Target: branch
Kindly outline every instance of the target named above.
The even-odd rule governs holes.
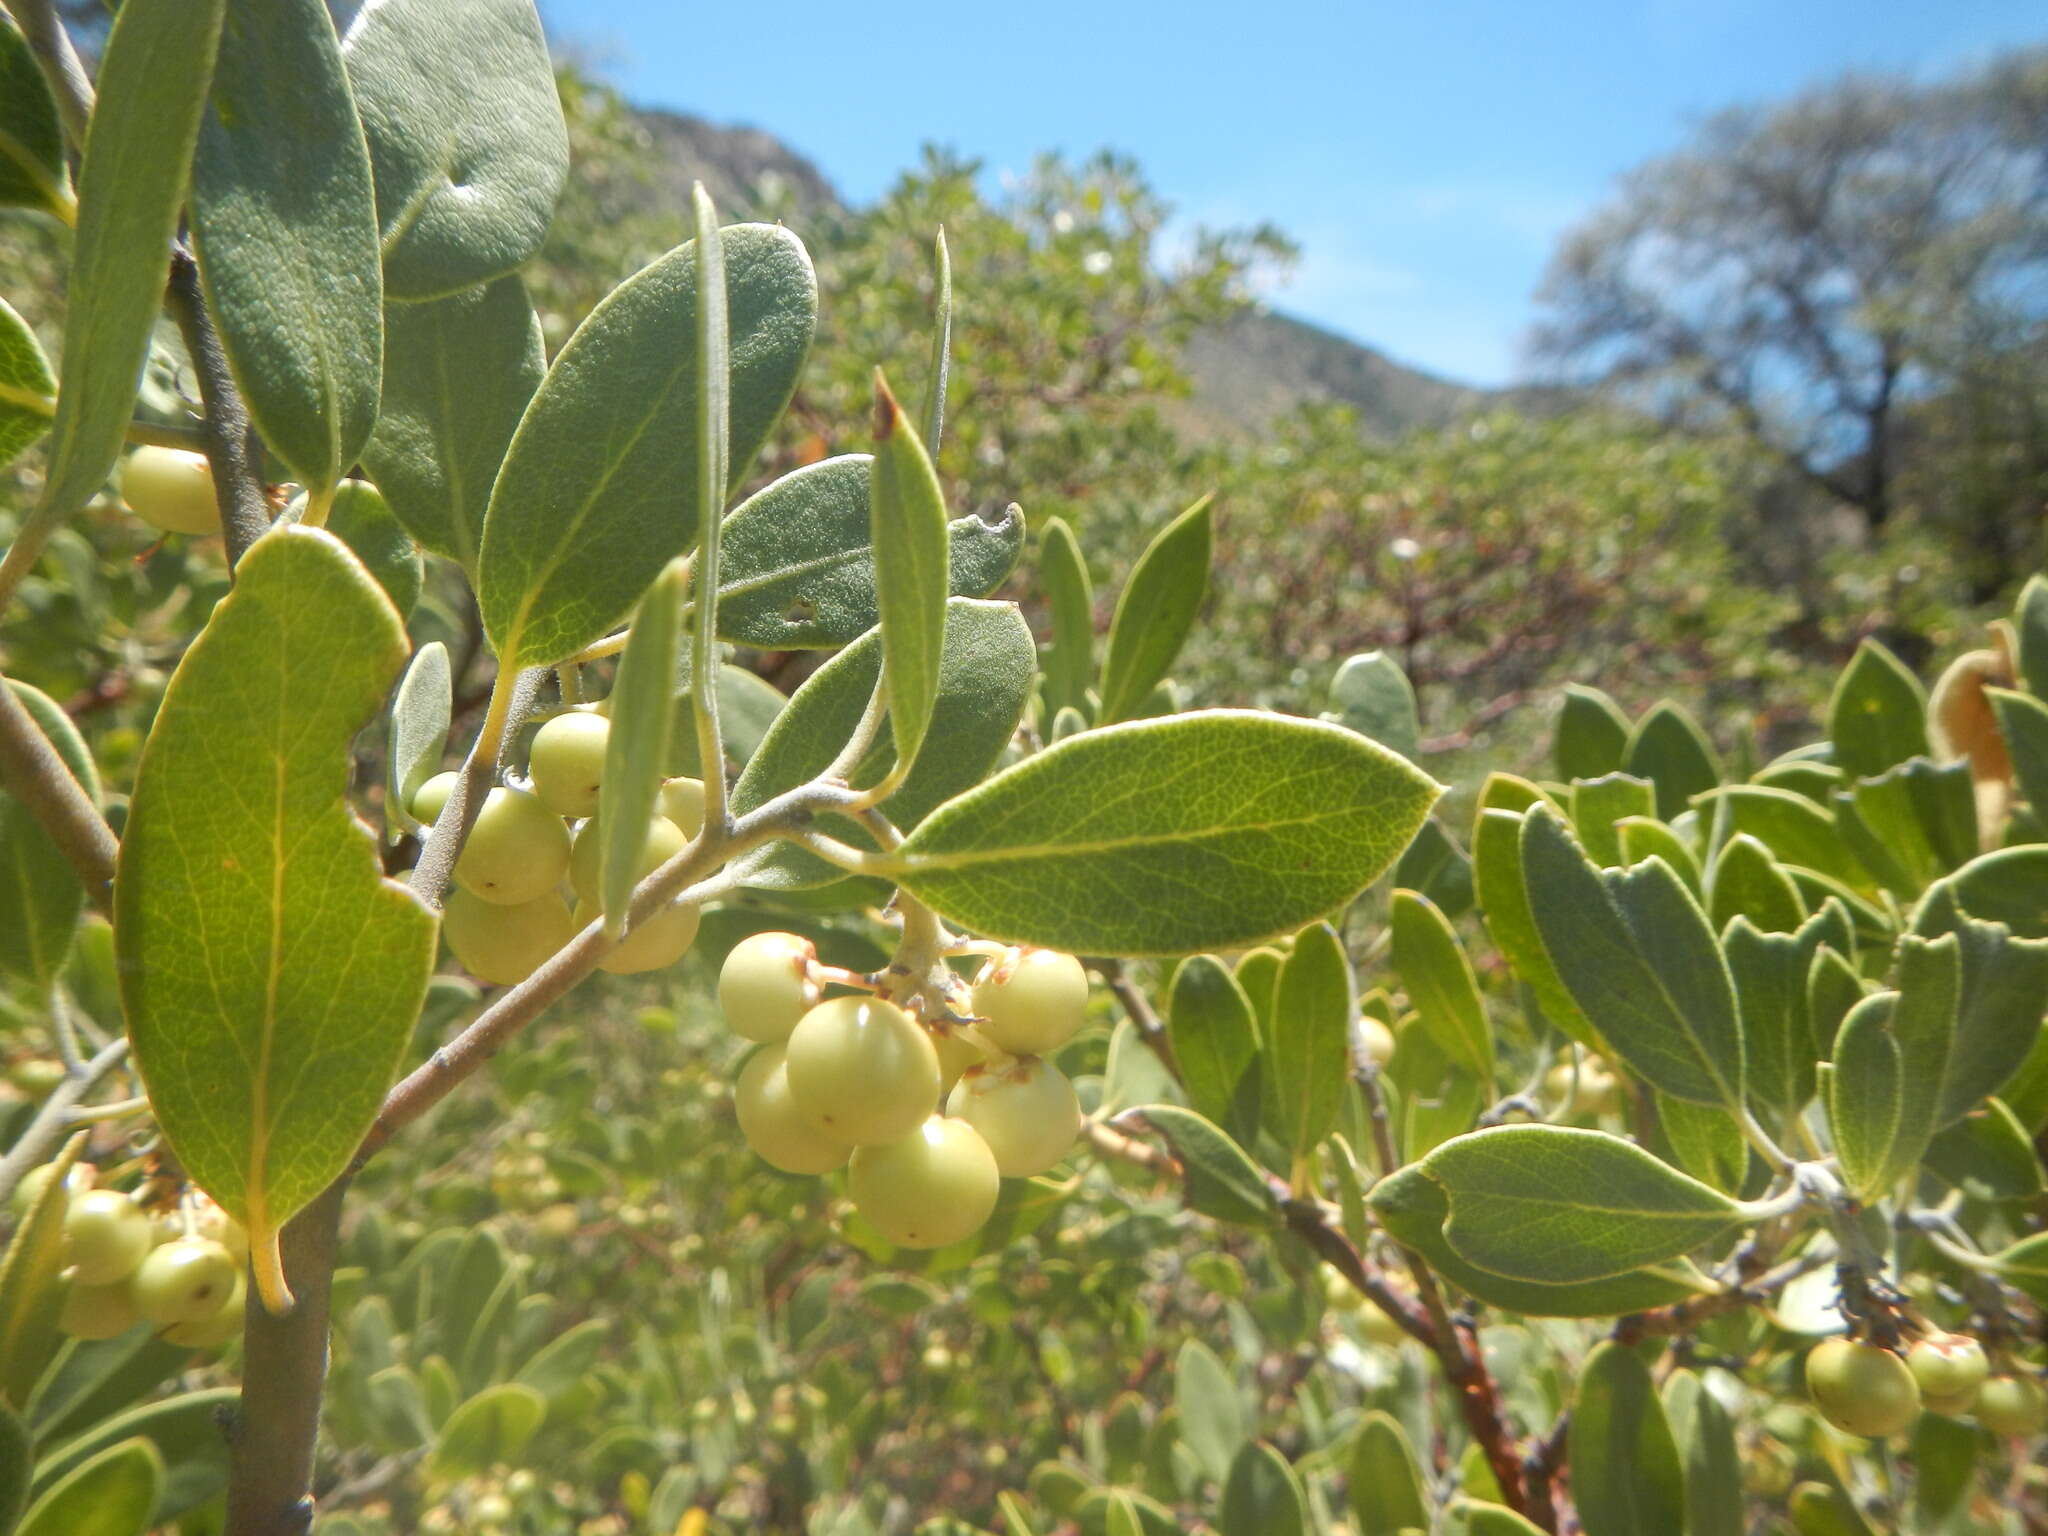
[[[94,105],[94,88],[50,0],[9,0],[8,8],[17,21],[52,90],[65,132],[74,149],[82,154]]]
[[[1176,1081],[1180,1081],[1181,1075],[1168,1031],[1146,994],[1129,979],[1121,962],[1113,959],[1091,959],[1088,963],[1102,978],[1125,1011],[1143,1042],[1152,1050]]]
[[[196,260],[182,242],[173,251],[167,296],[197,374],[206,411],[201,431],[211,472],[231,569],[270,525],[271,513],[262,470],[262,449],[202,297]]]
[[[119,845],[108,824],[9,683],[0,676],[0,785],[27,807],[80,876],[91,904],[100,911],[108,910]]]
[[[27,1173],[48,1159],[56,1145],[75,1127],[73,1112],[82,1099],[110,1072],[126,1060],[128,1044],[125,1038],[117,1038],[61,1081],[42,1104],[27,1128],[0,1159],[0,1204],[6,1201]]]
[[[494,680],[485,716],[447,801],[427,837],[409,880],[411,890],[427,907],[440,908],[456,862],[486,798],[490,781],[495,777],[505,744],[514,737],[537,697],[543,669],[533,668],[514,675],[500,671]]]

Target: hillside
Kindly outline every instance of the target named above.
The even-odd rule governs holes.
[[[1444,425],[1509,399],[1509,393],[1470,387],[1400,364],[1368,346],[1279,311],[1258,310],[1193,338],[1183,357],[1195,385],[1192,397],[1167,403],[1169,416],[1184,430],[1199,437],[1255,433],[1273,418],[1305,402],[1346,403],[1356,409],[1368,434],[1389,439],[1413,429]],[[685,207],[693,179],[702,179],[722,207],[768,211],[796,222],[841,211],[845,203],[814,164],[769,133],[753,127],[717,125],[688,114],[642,108],[635,115],[661,157],[659,195]]]

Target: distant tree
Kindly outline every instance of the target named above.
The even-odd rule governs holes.
[[[2048,356],[2048,48],[2028,50],[1938,83],[1852,75],[1772,107],[1734,109],[1707,121],[1689,146],[1630,173],[1615,201],[1565,238],[1539,293],[1549,312],[1535,339],[1536,356],[1569,376],[1604,382],[1673,415],[1738,427],[1820,491],[1858,510],[1870,532],[1883,529],[1907,499],[1906,445],[1934,451],[1943,441],[1970,447],[1974,474],[1995,468],[2007,476],[1999,491],[1974,490],[1974,505],[2022,506],[2039,525],[2039,433],[2032,454],[1985,454],[1972,403],[2021,388],[2038,398]],[[1940,430],[1907,431],[1905,424],[1945,399],[1951,407]]]

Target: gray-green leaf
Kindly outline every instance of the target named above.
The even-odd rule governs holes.
[[[1174,1401],[1178,1410],[1181,1435],[1210,1478],[1221,1483],[1251,1433],[1250,1415],[1234,1377],[1211,1349],[1192,1338],[1183,1344],[1175,1362]]]
[[[1422,1163],[1425,1171],[1444,1186],[1451,1205],[1444,1238],[1471,1263],[1506,1277],[1556,1284],[1607,1279],[1678,1257],[1727,1232],[1742,1219],[1742,1208],[1715,1190],[1671,1168],[1640,1148],[1604,1132],[1552,1126],[1513,1126],[1469,1133],[1438,1146]]]
[[[62,216],[73,206],[61,127],[54,98],[22,32],[11,18],[0,12],[0,205],[26,207]]]
[[[1271,1128],[1299,1158],[1317,1145],[1332,1129],[1351,1075],[1350,1028],[1357,1011],[1356,988],[1349,960],[1334,929],[1325,921],[1300,932],[1280,971],[1273,1035],[1265,1059],[1274,1079],[1280,1122]]]
[[[1039,578],[1051,613],[1051,643],[1044,657],[1045,693],[1048,715],[1066,708],[1081,709],[1093,670],[1093,593],[1087,567],[1073,533],[1064,521],[1055,517],[1047,522],[1040,533]]]
[[[683,640],[683,614],[688,582],[688,566],[679,558],[658,577],[643,597],[616,672],[597,823],[602,836],[600,892],[606,932],[615,938],[622,932],[627,908],[640,875],[646,835],[665,774],[677,709],[673,684]]]
[[[625,615],[664,564],[696,543],[699,524],[695,248],[690,241],[635,274],[602,301],[558,354],[516,430],[493,488],[478,563],[479,600],[489,636],[503,666],[556,664],[604,635]],[[808,255],[793,235],[777,226],[738,225],[720,231],[728,294],[732,364],[729,483],[743,476],[794,392],[816,322],[816,285]]]
[[[1649,780],[1656,786],[1657,815],[1668,822],[1686,810],[1692,797],[1715,787],[1721,780],[1720,764],[1703,730],[1689,713],[1667,700],[1656,705],[1636,722],[1625,746],[1621,770]]]
[[[317,516],[371,435],[381,392],[383,294],[369,156],[324,0],[245,0],[229,8],[194,167],[191,217],[193,238],[208,301],[241,393],[264,440],[306,485]]]
[[[1492,1084],[1494,1059],[1493,1041],[1474,974],[1449,920],[1428,898],[1410,890],[1395,890],[1391,906],[1391,943],[1393,964],[1423,1024],[1442,1050],[1482,1084]]]
[[[419,648],[393,697],[390,719],[385,801],[387,823],[395,833],[409,831],[417,824],[408,809],[412,797],[427,779],[439,771],[452,719],[452,679],[446,646],[435,640]]]
[[[831,648],[851,643],[879,623],[869,505],[872,457],[862,454],[832,458],[791,471],[742,502],[724,521],[718,606],[719,636],[733,643],[769,649]],[[948,523],[952,596],[983,597],[998,588],[1014,566],[1023,544],[1025,518],[1014,504],[993,518],[969,513]]]
[[[1828,734],[1834,746],[1835,761],[1852,777],[1876,776],[1911,758],[1928,754],[1925,692],[1916,678],[1890,650],[1867,637],[1839,678],[1828,708]]]
[[[1168,1032],[1192,1107],[1242,1140],[1254,1139],[1259,1126],[1261,1055],[1257,1020],[1248,997],[1231,971],[1213,956],[1197,955],[1184,962],[1174,973],[1168,996]]]
[[[870,511],[876,593],[883,661],[882,673],[897,761],[896,772],[907,772],[914,764],[932,719],[939,691],[950,573],[946,508],[936,473],[915,429],[876,372],[876,443]]]
[[[1611,697],[1599,689],[1571,683],[1564,688],[1552,750],[1559,778],[1565,781],[1596,778],[1620,769],[1630,733],[1629,718]]]
[[[1608,1340],[1596,1347],[1583,1364],[1569,1423],[1567,1452],[1572,1492],[1586,1536],[1645,1536],[1651,1532],[1679,1532],[1687,1529],[1684,1467],[1646,1365],[1625,1346]]]
[[[1213,527],[1209,496],[1204,496],[1158,533],[1138,559],[1120,595],[1107,640],[1100,681],[1098,725],[1135,717],[1156,684],[1166,676],[1191,630],[1207,592]]]
[[[1025,760],[933,813],[898,849],[891,873],[918,897],[961,924],[995,937],[1095,954],[1170,954],[1246,946],[1343,907],[1391,862],[1415,833],[1440,790],[1428,777],[1386,750],[1338,727],[1249,711],[1210,711],[1083,732]]]
[[[48,987],[63,965],[87,896],[75,867],[27,806],[0,790],[0,971],[32,981],[39,991]],[[9,681],[14,693],[89,798],[98,803],[101,783],[90,751],[61,705],[27,684]]]
[[[567,136],[548,47],[532,0],[371,0],[358,11],[343,46],[375,169],[378,231],[388,289],[409,300],[438,297],[509,272],[534,255],[546,233],[570,161]]]
[[[0,470],[4,468],[50,429],[57,385],[45,354],[26,322],[4,299],[0,299]],[[0,129],[0,145],[4,145],[4,129]],[[4,25],[4,13],[0,13],[0,25]]]
[[[507,275],[490,284],[429,302],[386,305],[383,395],[376,427],[361,456],[398,518],[422,545],[473,570],[492,486],[515,429],[547,369],[541,328],[519,276]]]

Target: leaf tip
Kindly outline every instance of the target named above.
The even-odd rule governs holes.
[[[875,422],[874,435],[878,444],[886,443],[893,437],[901,416],[901,409],[887,383],[882,370],[878,367],[874,372],[875,395]]]

